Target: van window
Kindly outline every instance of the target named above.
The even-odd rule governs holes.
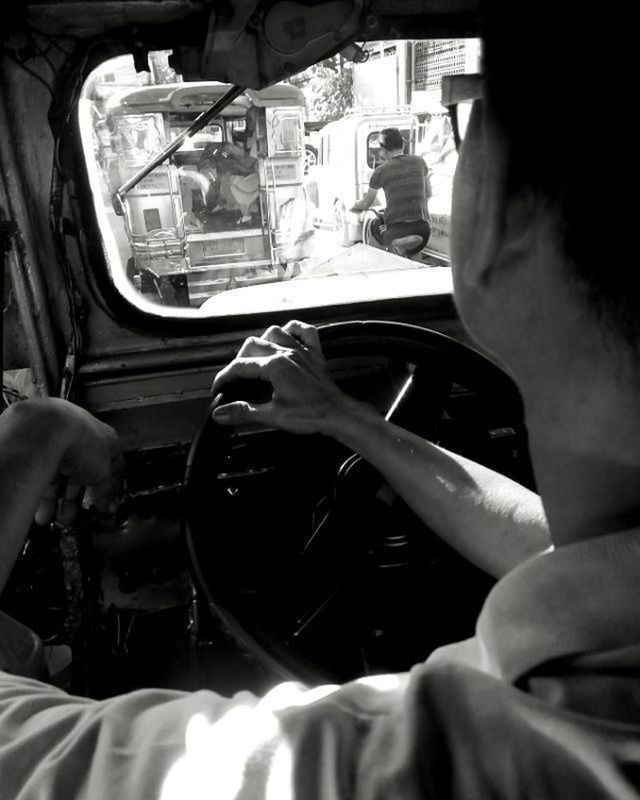
[[[439,80],[448,70],[473,71],[478,69],[479,49],[476,40],[439,41],[433,49],[404,41],[367,44],[383,56],[373,63],[352,64],[335,56],[335,69],[325,69],[327,86],[319,86],[317,70],[306,71],[265,91],[262,101],[245,92],[193,136],[187,137],[170,157],[139,180],[135,178],[158,153],[184,135],[195,118],[224,93],[226,86],[216,82],[187,83],[169,67],[169,51],[150,52],[148,72],[136,72],[132,55],[104,61],[85,81],[78,110],[84,155],[108,273],[116,289],[127,301],[149,313],[165,317],[220,316],[309,308],[409,296],[424,291],[425,280],[417,273],[424,264],[447,267],[450,191],[456,156],[447,116],[439,103]],[[433,234],[420,262],[391,257],[378,246],[362,243],[367,229],[363,215],[348,210],[366,189],[369,173],[380,162],[379,131],[388,126],[400,127],[409,151],[425,157],[436,191],[430,203]],[[309,170],[305,121],[314,132],[331,123],[331,130],[317,135],[318,163]],[[369,132],[365,151],[349,140],[360,129],[353,118],[366,120]],[[398,69],[408,70],[411,57],[415,66],[398,80]]]

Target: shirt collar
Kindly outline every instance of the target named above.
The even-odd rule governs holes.
[[[617,648],[640,641],[640,530],[634,529],[564,546],[531,559],[518,566],[497,583],[490,593],[479,617],[476,631],[487,671],[512,682],[549,660]]]

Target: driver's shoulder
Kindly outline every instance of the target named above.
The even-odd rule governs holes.
[[[574,796],[594,797],[604,775],[617,773],[622,781],[626,762],[633,761],[640,766],[640,753],[636,747],[639,726],[635,723],[623,726],[599,714],[579,713],[559,702],[553,702],[468,664],[442,661],[429,662],[414,670],[404,701],[403,715],[412,729],[421,731],[422,745],[439,749],[443,763],[449,757],[452,769],[470,790],[461,796],[486,796],[485,791],[491,788],[495,797],[562,797],[562,788],[571,785],[576,791]],[[590,760],[589,753],[606,751],[606,758]],[[519,768],[505,772],[503,763],[517,764]],[[453,767],[453,761],[466,766],[461,770]],[[526,775],[528,783],[517,787]],[[502,758],[496,759],[498,748]]]

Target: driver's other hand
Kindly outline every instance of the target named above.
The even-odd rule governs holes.
[[[35,515],[36,522],[42,526],[55,520],[63,526],[69,526],[77,516],[82,506],[88,507],[93,506],[102,511],[113,513],[119,508],[123,484],[124,464],[117,435],[112,427],[100,421],[85,409],[64,400],[50,398],[45,400],[25,401],[32,409],[34,432],[41,426],[55,425],[55,436],[52,447],[58,458],[57,469],[42,498]]]
[[[235,425],[251,422],[272,426],[296,433],[326,433],[332,419],[346,402],[346,397],[334,383],[323,355],[317,330],[314,326],[293,319],[282,327],[270,326],[261,337],[250,337],[243,344],[236,358],[215,377],[211,394],[216,395],[226,386],[239,379],[259,379],[270,383],[273,390],[271,400],[260,404],[238,401],[218,406],[213,413],[213,419],[220,424]]]

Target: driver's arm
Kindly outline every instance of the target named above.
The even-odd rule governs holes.
[[[326,432],[361,455],[378,470],[393,488],[425,523],[466,558],[490,574],[499,577],[527,558],[548,548],[551,542],[540,497],[509,478],[455,453],[450,452],[384,420],[373,407],[347,398],[340,406],[340,411],[327,419]]]
[[[102,510],[116,510],[121,486],[122,459],[116,435],[111,427],[99,421],[84,409],[62,400],[50,398],[43,400],[28,400],[12,405],[0,415],[0,593],[5,584],[34,519],[42,525],[57,517],[62,525],[70,524],[82,504],[84,486],[88,487],[88,500]]]
[[[366,194],[349,209],[353,212],[359,212],[364,211],[371,207],[376,199],[378,190],[373,188],[369,188]]]
[[[346,396],[333,382],[321,351],[318,335],[314,327],[293,320],[282,328],[273,326],[261,337],[247,340],[235,360],[217,375],[213,385],[214,393],[237,378],[260,378],[271,383],[274,389],[272,401],[261,405],[237,402],[221,406],[214,412],[214,419],[222,424],[236,424],[251,421],[299,433],[321,433],[335,438],[367,459],[427,525],[468,559],[492,575],[499,577],[527,558],[549,548],[550,540],[546,519],[539,496],[511,480],[462,456],[449,452],[384,420],[374,408]]]

